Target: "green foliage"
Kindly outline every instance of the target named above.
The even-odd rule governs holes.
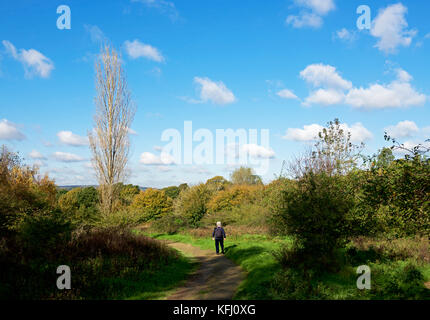
[[[166,194],[163,190],[160,190],[149,188],[135,196],[131,205],[131,210],[133,210],[139,214],[141,218],[139,219],[143,222],[157,219],[170,212],[172,212],[172,201]]]
[[[251,185],[234,185],[218,192],[212,196],[208,204],[208,209],[211,214],[216,213],[222,211],[230,211],[234,208],[238,207],[243,204],[250,203],[255,203],[261,200],[263,189],[261,186]]]
[[[285,232],[295,238],[295,250],[301,254],[309,258],[303,260],[307,267],[318,265],[322,267],[328,266],[332,263],[336,249],[341,247],[345,242],[348,235],[345,227],[347,214],[353,205],[353,198],[350,191],[345,183],[344,178],[339,176],[329,176],[324,173],[315,174],[310,172],[300,179],[289,192],[281,191],[280,205],[275,208],[275,214],[285,228]]]
[[[151,226],[152,229],[158,232],[167,234],[171,235],[176,233],[182,228],[186,225],[185,219],[182,218],[173,214],[166,214],[159,219],[153,222]]]
[[[126,185],[122,184],[123,183],[118,183],[119,193],[119,197],[124,206],[129,206],[132,202],[135,196],[139,194],[140,190],[139,186],[130,184]]]
[[[231,174],[231,181],[233,184],[244,185],[255,185],[262,184],[262,182],[261,177],[255,174],[251,168],[241,167],[237,169]]]
[[[180,192],[188,188],[188,185],[186,184],[182,184],[178,186],[172,186],[161,189],[166,193],[166,195],[169,197],[173,200],[175,199],[179,196]]]
[[[216,176],[212,178],[211,178],[206,181],[206,185],[210,190],[214,191],[218,191],[225,190],[231,183],[223,177],[221,176]]]
[[[188,225],[195,227],[199,226],[199,221],[204,217],[207,212],[207,204],[212,194],[212,193],[205,184],[199,184],[181,192],[179,197],[175,200],[174,207],[175,214],[184,218]]]
[[[74,188],[61,196],[58,201],[58,204],[62,211],[66,214],[68,219],[74,224],[78,226],[83,225],[90,225],[95,223],[99,218],[99,212],[98,208],[99,198],[98,191],[93,187],[86,187],[84,188]]]
[[[416,266],[410,263],[399,269],[398,264],[389,265],[379,270],[374,274],[371,292],[375,299],[380,299],[401,300],[408,299],[413,300],[430,299],[430,290],[424,287],[424,276]]]

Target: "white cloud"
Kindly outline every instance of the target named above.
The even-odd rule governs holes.
[[[11,122],[6,119],[2,119],[0,122],[0,139],[5,140],[16,140],[20,141],[25,139],[26,138],[24,134],[20,132],[17,125]]]
[[[131,0],[131,2],[138,2],[150,8],[154,8],[159,10],[162,13],[167,15],[172,21],[176,21],[179,17],[179,13],[176,8],[174,3],[170,1],[162,0]]]
[[[299,15],[289,15],[286,19],[286,23],[291,25],[295,28],[300,28],[307,27],[318,28],[322,26],[323,22],[322,16],[328,15],[327,14],[336,8],[335,5],[334,0],[295,0],[296,5],[302,8],[302,10]]]
[[[160,53],[158,49],[150,45],[142,43],[138,40],[137,39],[132,42],[128,41],[128,40],[124,42],[125,49],[127,53],[132,59],[136,59],[142,57],[158,62],[162,62],[165,60],[161,53]]]
[[[284,89],[279,91],[278,90],[277,95],[280,97],[286,99],[298,99],[298,98],[291,90],[287,89]]]
[[[303,129],[297,128],[288,128],[285,136],[281,137],[286,140],[299,141],[311,141],[316,139],[318,135],[319,132],[324,128],[320,125],[316,124],[313,124],[309,125],[305,125]]]
[[[148,152],[144,152],[143,154],[142,152],[140,159],[140,163],[147,165],[171,165],[175,163],[174,159],[170,154],[163,152],[158,156],[152,153]]]
[[[48,78],[51,72],[54,68],[54,65],[51,60],[38,51],[34,49],[24,50],[26,49],[21,49],[18,51],[12,43],[4,39],[2,42],[8,53],[16,60],[22,63],[25,71],[25,77],[30,78],[34,75],[39,76],[43,78]]]
[[[345,96],[343,92],[338,90],[330,89],[318,89],[318,90],[311,92],[309,96],[304,101],[303,105],[308,106],[312,104],[316,104],[325,105],[323,106],[339,104],[344,100]]]
[[[75,146],[83,146],[88,145],[88,138],[86,137],[82,137],[69,131],[61,131],[57,133],[57,135],[61,143],[68,145]]]
[[[300,74],[301,78],[313,86],[320,89],[312,91],[302,104],[308,106],[312,104],[333,105],[344,103],[355,108],[371,109],[400,108],[423,105],[427,99],[426,95],[418,92],[411,84],[413,77],[407,72],[400,68],[396,70],[396,79],[387,84],[372,83],[367,87],[354,88],[350,81],[343,79],[333,66],[321,64],[312,64],[305,68]]]
[[[227,88],[223,82],[219,81],[220,82],[215,82],[206,77],[204,78],[199,77],[195,77],[194,82],[200,86],[200,94],[201,102],[205,102],[210,101],[215,104],[223,105],[232,103],[236,101],[234,94]]]
[[[57,161],[66,162],[77,162],[84,161],[85,159],[75,154],[63,152],[55,152],[54,151],[53,156]]]
[[[300,72],[300,77],[315,87],[321,87],[333,89],[349,89],[352,87],[352,83],[350,81],[343,79],[337,71],[335,67],[329,65],[325,65],[320,63],[321,64],[314,64],[307,66],[304,70]]]
[[[35,159],[41,160],[45,160],[46,158],[46,157],[42,155],[39,151],[35,150],[32,150],[29,154],[30,158]]]
[[[426,39],[430,39],[430,33],[427,33],[424,38]]]
[[[417,126],[415,122],[407,120],[403,121],[402,121],[397,124],[393,126],[386,127],[385,130],[388,134],[389,135],[394,138],[404,138],[413,136],[419,133],[420,131],[419,127]]]
[[[355,31],[349,31],[349,30],[345,28],[341,28],[343,29],[336,31],[335,36],[335,38],[337,38],[344,41],[351,42],[355,40],[356,39],[356,35]]]
[[[315,140],[318,136],[319,132],[321,132],[324,127],[318,124],[312,124],[310,125],[304,125],[303,129],[297,128],[291,128],[287,129],[286,135],[282,138],[286,140],[299,141],[303,142],[307,141],[311,141]],[[359,142],[363,142],[372,138],[373,136],[371,132],[358,122],[350,126],[345,123],[341,123],[340,128],[347,132],[351,132],[351,141],[356,143]]]
[[[380,10],[378,16],[373,20],[370,34],[379,39],[375,46],[380,50],[386,53],[394,53],[399,46],[409,47],[413,38],[418,33],[414,30],[407,30],[408,24],[405,17],[408,9],[400,3],[391,5],[384,9]]]
[[[152,148],[156,151],[161,152],[163,149],[163,147],[159,146],[155,146]]]
[[[241,151],[254,158],[262,158],[266,159],[269,158],[273,158],[275,157],[275,153],[271,148],[267,148],[256,144],[245,144],[241,147]]]
[[[416,91],[409,82],[404,82],[399,79],[387,84],[373,84],[366,88],[361,87],[351,89],[346,96],[345,101],[348,104],[356,108],[371,109],[398,108],[404,108],[406,107],[423,105],[427,101],[427,96]]]
[[[296,4],[306,7],[317,13],[321,15],[324,15],[335,9],[335,5],[334,0],[295,0]]]
[[[321,27],[323,23],[323,19],[318,15],[311,13],[304,13],[300,15],[289,15],[286,19],[286,23],[293,26],[295,28],[299,28],[308,27],[317,28]]]

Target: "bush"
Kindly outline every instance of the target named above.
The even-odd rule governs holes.
[[[199,184],[181,192],[179,197],[175,200],[174,207],[175,214],[184,218],[189,225],[193,227],[198,227],[201,219],[204,217],[207,212],[207,204],[212,194],[205,184]]]
[[[185,220],[182,218],[173,214],[168,214],[155,221],[151,224],[151,228],[158,232],[162,233],[173,234],[177,233],[180,229],[186,226]]]
[[[283,220],[282,224],[285,228],[286,233],[294,237],[295,241],[295,250],[301,252],[309,257],[310,265],[327,265],[332,263],[336,250],[346,243],[346,239],[348,235],[347,231],[345,227],[347,214],[354,204],[353,198],[344,181],[344,177],[338,176],[329,176],[324,173],[314,174],[313,172],[309,172],[298,181],[288,192],[282,191],[280,199],[280,206],[276,208],[275,214],[278,218]]]
[[[411,299],[413,300],[430,299],[430,291],[424,285],[424,275],[412,264],[408,264],[402,268],[399,268],[398,264],[394,264],[377,271],[372,280],[372,285],[371,294],[377,299],[385,299],[396,300]]]
[[[99,199],[98,191],[93,187],[87,187],[83,188],[77,187],[79,188],[74,188],[61,196],[58,201],[59,206],[61,210],[65,213],[70,221],[77,226],[82,225],[91,225],[95,223],[95,221],[99,219],[99,211],[98,207]]]

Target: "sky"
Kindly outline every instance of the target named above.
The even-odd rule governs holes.
[[[364,153],[371,155],[388,144],[384,140],[384,131],[410,147],[430,138],[430,82],[429,71],[430,41],[430,2],[411,0],[396,1],[314,0],[245,1],[221,0],[213,1],[183,0],[52,1],[17,0],[0,2],[0,142],[21,155],[29,165],[37,165],[60,185],[96,185],[87,135],[94,125],[95,72],[94,65],[103,44],[108,42],[120,52],[130,91],[137,110],[130,131],[131,148],[126,182],[148,187],[163,187],[183,183],[196,184],[216,175],[227,177],[240,165],[250,166],[268,182],[281,173],[283,161],[291,161],[313,143],[316,135],[328,121],[338,118],[355,143],[365,142]],[[240,138],[219,144],[217,131],[229,129]]]

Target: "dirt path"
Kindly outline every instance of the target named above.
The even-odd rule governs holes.
[[[232,298],[241,281],[245,278],[245,273],[241,268],[222,255],[216,255],[215,250],[204,250],[192,245],[176,242],[172,242],[167,245],[180,251],[186,255],[191,256],[201,266],[190,276],[185,285],[175,290],[172,294],[167,297],[168,300],[228,300]]]

